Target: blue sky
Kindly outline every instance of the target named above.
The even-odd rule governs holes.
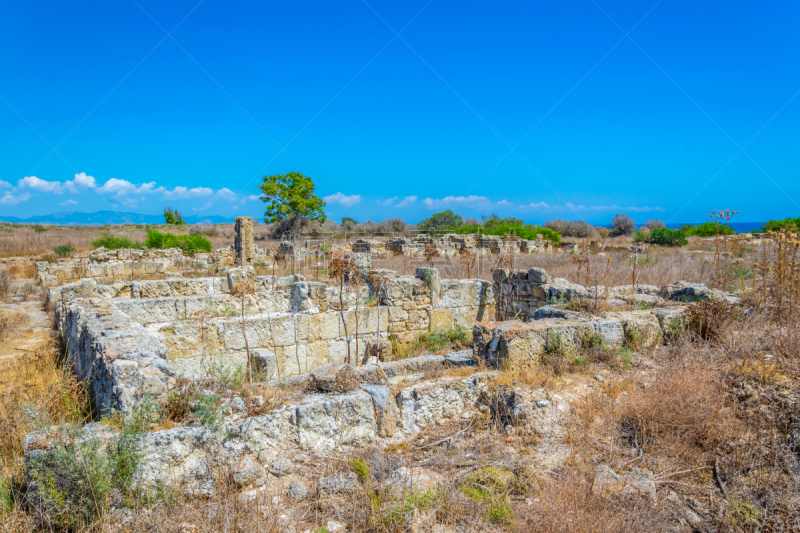
[[[467,217],[493,213],[538,222],[560,217],[603,223],[621,211],[642,222],[652,217],[674,222],[701,222],[712,209],[737,208],[740,222],[800,214],[800,2],[576,1],[557,2],[406,1],[258,2],[115,0],[76,3],[5,0],[0,9],[0,213],[21,217],[63,211],[119,210],[155,214],[168,204],[189,215],[262,215],[257,185],[263,175],[296,171],[312,176],[332,218],[382,219],[398,215],[411,223],[449,207]]]

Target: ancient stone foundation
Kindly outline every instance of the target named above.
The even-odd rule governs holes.
[[[564,301],[599,298],[599,292],[550,277],[542,269],[498,272],[493,281],[442,279],[435,268],[418,268],[414,277],[370,269],[369,252],[357,252],[363,270],[345,287],[308,281],[297,275],[278,278],[257,275],[250,265],[227,269],[226,278],[180,278],[100,284],[91,278],[50,290],[50,299],[76,375],[86,383],[98,418],[118,412],[127,416],[145,402],[158,402],[190,383],[202,390],[214,382],[217,368],[242,368],[250,357],[257,378],[272,387],[303,386],[307,393],[273,409],[254,410],[232,391],[215,426],[193,425],[149,432],[142,437],[141,456],[133,479],[141,489],[170,485],[190,494],[212,495],[216,490],[213,472],[230,468],[235,478],[243,460],[261,473],[290,450],[319,454],[349,451],[391,438],[395,442],[478,409],[486,400],[486,385],[496,377],[494,368],[536,364],[556,347],[564,354],[592,338],[610,349],[624,345],[653,347],[663,339],[665,330],[686,308],[685,300],[696,298],[735,298],[695,284],[679,283],[658,290],[647,286],[604,288],[601,297],[624,305],[644,303],[651,309],[590,314],[565,310]],[[391,351],[415,343],[422,333],[459,327],[472,332],[472,350],[385,362]],[[26,436],[26,461],[29,471],[70,439],[57,429],[47,429]],[[554,407],[519,394],[508,406],[514,420],[533,420]],[[110,424],[87,424],[76,443],[97,440],[111,443],[119,434]],[[244,279],[254,288],[254,294],[230,293]],[[36,484],[31,478],[28,488],[35,494]]]

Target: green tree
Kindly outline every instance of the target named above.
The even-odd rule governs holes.
[[[418,230],[428,233],[445,232],[453,232],[461,226],[463,221],[462,217],[448,208],[447,210],[437,213],[417,224]]]
[[[347,216],[343,217],[342,216],[341,222],[343,225],[348,222],[358,225],[358,221],[355,219],[351,217]]]
[[[183,220],[181,214],[177,211],[168,206],[164,208],[164,212],[163,213],[165,217],[165,221],[167,225],[182,225],[186,224]]]
[[[272,223],[287,219],[302,218],[316,220],[321,223],[325,221],[325,216],[323,209],[325,202],[314,194],[314,184],[311,178],[295,172],[281,175],[264,176],[263,181],[259,186],[263,194],[261,198],[267,205],[264,219],[266,223]]]

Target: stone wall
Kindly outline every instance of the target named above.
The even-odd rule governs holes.
[[[377,285],[364,284],[359,291],[344,290],[305,280],[256,278],[256,293],[245,298],[242,317],[242,299],[224,292],[225,283],[220,278],[163,280],[104,286],[88,279],[61,290],[55,313],[80,377],[91,379],[93,399],[104,413],[111,409],[127,410],[145,390],[138,386],[145,381],[138,373],[142,365],[159,369],[162,380],[183,374],[196,377],[205,375],[209,364],[240,365],[246,360],[248,345],[251,353],[258,351],[269,371],[264,378],[283,377],[309,371],[325,363],[346,361],[349,348],[352,365],[368,361],[367,345],[393,336],[401,348],[417,340],[421,332],[460,326],[468,330],[493,313],[492,285],[486,280],[440,280],[437,269],[419,268],[415,276],[399,276],[389,271],[371,271],[364,277]],[[252,267],[229,269],[229,278],[253,275]],[[128,339],[124,345],[113,344],[119,339]],[[364,304],[371,293],[374,301]],[[147,385],[152,392],[158,387]],[[383,280],[375,282],[378,273]]]
[[[38,280],[44,288],[56,287],[86,278],[92,278],[99,282],[130,280],[134,277],[152,275],[176,273],[183,270],[204,269],[232,264],[229,252],[223,250],[212,253],[197,253],[193,257],[185,256],[180,249],[160,250],[98,250],[74,255],[72,259],[60,259],[55,264],[44,261],[36,262]]]

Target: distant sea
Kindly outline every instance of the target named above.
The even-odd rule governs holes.
[[[747,233],[759,230],[764,223],[762,222],[731,222],[730,225],[736,233]],[[666,225],[667,228],[678,229],[685,225],[685,223],[671,223]],[[691,225],[697,225],[696,223]]]

